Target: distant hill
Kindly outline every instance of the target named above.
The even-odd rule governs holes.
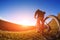
[[[0,19],[0,30],[9,31],[24,31],[28,30],[35,29],[35,27],[29,26],[30,27],[25,27],[21,25],[16,24],[6,21]]]

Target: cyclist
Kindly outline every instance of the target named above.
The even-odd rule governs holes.
[[[38,9],[35,13],[34,18],[38,20],[37,21],[36,28],[38,32],[41,32],[42,29],[43,31],[44,27],[44,14],[46,13]]]

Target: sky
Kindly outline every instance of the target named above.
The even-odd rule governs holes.
[[[46,12],[45,17],[49,15],[57,15],[60,11],[60,0],[0,0],[0,19],[3,19],[8,21],[11,22],[18,24],[22,24],[35,25],[36,23],[36,19],[34,19],[34,15],[36,10],[39,9],[45,12],[45,14]]]

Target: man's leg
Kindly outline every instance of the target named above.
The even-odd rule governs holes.
[[[40,21],[42,22],[41,27],[41,31],[43,34],[44,30],[44,20]]]
[[[40,21],[38,17],[37,22],[36,28],[37,32],[40,32]]]

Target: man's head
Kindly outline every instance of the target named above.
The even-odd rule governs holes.
[[[42,15],[46,13],[38,9],[35,13],[38,13]]]

